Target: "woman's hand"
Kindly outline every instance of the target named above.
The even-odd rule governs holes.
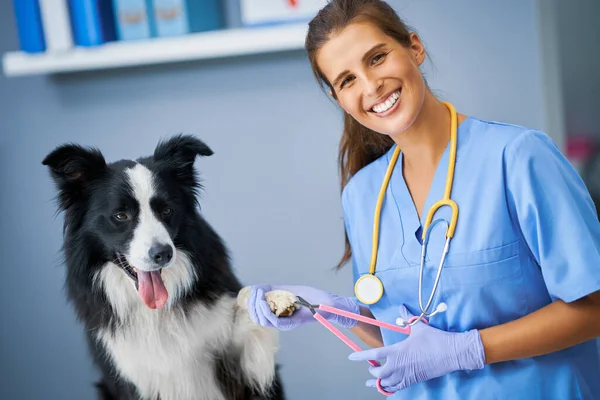
[[[290,292],[296,296],[300,296],[312,304],[323,304],[331,306],[354,313],[360,313],[359,305],[351,298],[338,296],[319,289],[307,286],[274,285],[265,284],[252,286],[248,302],[248,310],[251,320],[256,324],[267,327],[272,327],[282,331],[292,330],[302,325],[316,321],[308,308],[302,307],[294,312],[292,316],[288,317],[277,317],[271,310],[265,299],[265,293],[274,290],[282,290]],[[319,311],[329,321],[348,329],[354,327],[358,321],[341,316]]]
[[[485,364],[485,355],[479,332],[475,330],[460,333],[446,332],[430,326],[422,321],[411,327],[411,333],[405,340],[389,346],[352,353],[348,358],[355,361],[380,360],[386,362],[379,367],[370,367],[369,372],[376,378],[381,378],[381,384],[385,390],[393,392],[403,389],[413,384],[435,378],[457,370],[469,370],[482,369]],[[400,317],[407,321],[413,317],[404,306],[400,306]],[[376,379],[367,380],[367,386],[376,387]]]

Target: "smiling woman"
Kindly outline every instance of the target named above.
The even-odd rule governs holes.
[[[331,0],[310,23],[305,46],[317,80],[337,102],[345,116],[339,156],[346,243],[340,266],[350,260],[353,269],[356,297],[341,297],[316,288],[297,286],[257,285],[251,289],[249,312],[255,323],[287,331],[315,320],[299,314],[285,320],[271,313],[261,293],[284,288],[311,303],[324,304],[401,326],[414,315],[424,318],[411,326],[410,336],[327,315],[323,316],[353,331],[374,349],[351,354],[350,360],[385,360],[381,366],[370,366],[368,386],[380,385],[397,399],[440,399],[519,398],[551,400],[600,398],[600,360],[596,340],[600,333],[600,224],[593,201],[579,175],[544,132],[509,124],[483,120],[462,114],[433,95],[419,69],[427,55],[419,36],[408,29],[389,4],[380,0]],[[377,296],[363,296],[361,281],[371,282]],[[428,299],[426,307],[422,305],[423,292]]]

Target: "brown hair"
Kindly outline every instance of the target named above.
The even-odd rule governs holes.
[[[399,43],[406,47],[410,46],[411,42],[409,29],[389,4],[381,0],[331,0],[310,22],[305,42],[305,46],[315,77],[322,88],[324,84],[328,86],[334,98],[337,98],[335,90],[319,68],[316,61],[318,52],[331,36],[344,29],[347,25],[357,22],[368,22],[374,24],[385,34],[393,38]],[[362,168],[383,155],[392,147],[394,142],[389,136],[372,131],[359,123],[350,115],[344,112],[344,127],[339,146],[338,162],[342,191],[352,176]],[[344,253],[336,268],[339,268],[351,258],[351,249],[347,234],[345,230],[345,248]]]

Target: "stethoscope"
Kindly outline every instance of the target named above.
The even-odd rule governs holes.
[[[450,240],[454,234],[458,217],[458,206],[450,197],[453,181],[457,144],[457,115],[453,106],[449,103],[443,102],[451,114],[451,129],[449,162],[444,197],[433,204],[428,212],[422,236],[421,256],[419,274],[419,291],[418,295],[421,314],[407,322],[400,318],[395,322],[399,325],[414,325],[424,318],[433,316],[438,313],[446,311],[447,307],[446,303],[440,303],[433,312],[429,312],[433,298],[436,292],[440,277],[449,248]],[[375,210],[372,240],[372,250],[369,273],[362,276],[357,280],[354,288],[357,299],[363,303],[369,305],[374,304],[380,300],[383,295],[384,289],[381,280],[375,274],[378,247],[380,214],[384,196],[393,170],[401,150],[397,147],[392,156],[381,186]],[[426,255],[426,250],[431,222],[436,211],[444,205],[451,207],[452,213],[450,223],[446,223],[446,241],[438,268],[435,282],[426,305],[423,308],[422,299],[422,289],[423,271]]]

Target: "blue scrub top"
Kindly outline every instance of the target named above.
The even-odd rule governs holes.
[[[443,330],[458,332],[495,326],[520,318],[558,299],[570,302],[600,289],[600,226],[595,207],[582,180],[548,136],[541,132],[507,124],[485,121],[470,117],[459,125],[454,182],[451,195],[459,207],[458,221],[431,311],[442,301],[448,304],[448,311],[431,317],[430,324]],[[390,398],[400,399],[526,399],[531,400],[600,399],[600,360],[597,340],[592,340],[550,355],[486,365],[483,370],[457,372],[411,386]],[[379,245],[376,274],[384,283],[384,296],[379,302],[368,307],[377,319],[395,324],[400,304],[405,304],[414,315],[419,315],[418,283],[422,228],[428,210],[434,202],[442,198],[447,174],[449,144],[440,161],[420,220],[402,174],[402,153],[397,160],[382,206]],[[394,148],[361,170],[345,186],[342,197],[345,224],[352,249],[354,281],[369,271],[374,211],[381,184]],[[428,300],[445,240],[446,223],[439,223],[431,229],[423,280],[423,304]],[[383,342],[387,345],[406,339],[405,335],[382,329]],[[450,220],[450,208],[442,207],[432,220]],[[564,322],[556,321],[557,329]]]

